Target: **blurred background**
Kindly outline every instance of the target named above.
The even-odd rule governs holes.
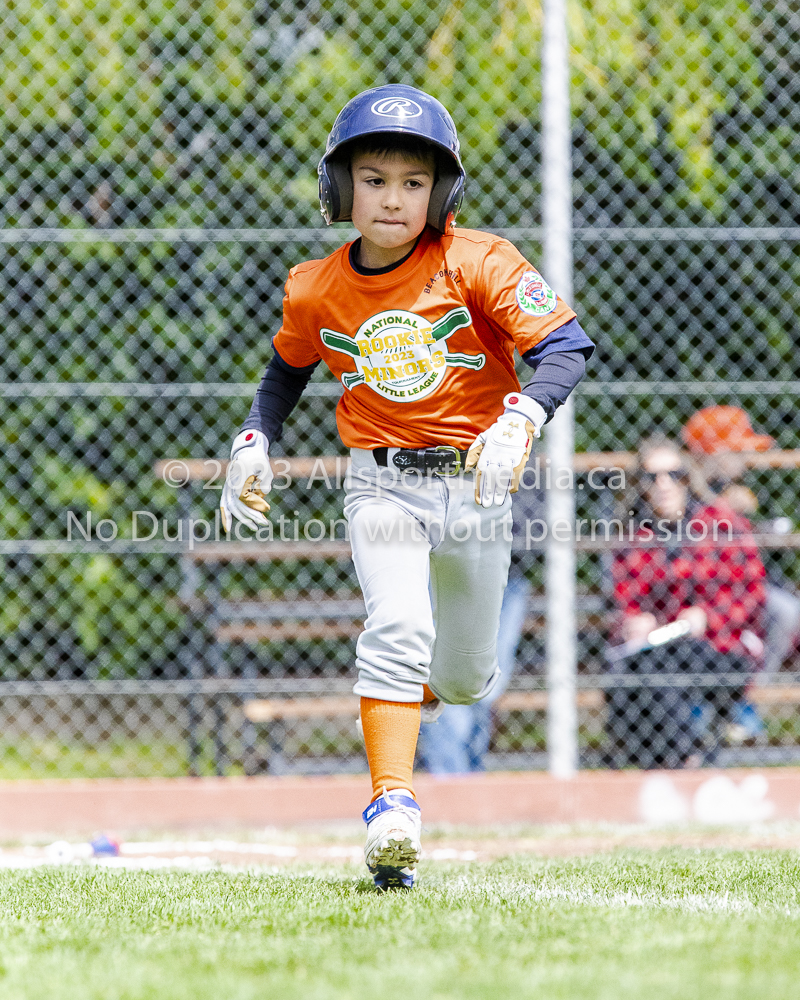
[[[346,225],[323,229],[317,200],[316,165],[337,111],[356,92],[386,82],[411,83],[443,100],[457,122],[469,184],[459,224],[506,235],[535,263],[541,258],[541,8],[537,0],[369,0],[26,0],[0,9],[0,260],[2,455],[0,650],[0,778],[365,771],[352,697],[354,650],[363,608],[341,522],[341,460],[333,413],[341,386],[319,370],[273,451],[293,460],[272,512],[290,519],[272,543],[213,540],[222,466],[272,350],[288,268],[301,260],[326,255],[352,234]],[[800,10],[789,0],[569,1],[575,309],[598,349],[575,401],[578,515],[610,519],[629,507],[633,478],[623,488],[590,469],[622,467],[634,476],[640,440],[660,432],[687,447],[703,479],[698,504],[738,486],[737,510],[753,524],[768,585],[785,597],[756,595],[749,666],[729,670],[661,660],[638,674],[607,658],[623,606],[614,544],[578,545],[578,735],[581,767],[800,763],[800,663],[796,646],[798,562],[800,227]],[[478,722],[481,735],[469,767],[534,768],[547,766],[543,553],[523,540],[515,557],[516,617],[504,626],[514,668],[506,692]],[[701,444],[683,431],[696,411],[722,405],[742,409],[755,436]],[[688,691],[689,745],[671,737],[649,706],[665,705],[663,691]],[[208,519],[210,538],[189,548],[189,519]],[[707,456],[736,452],[735,467],[709,469]],[[731,694],[721,709],[711,689]]]

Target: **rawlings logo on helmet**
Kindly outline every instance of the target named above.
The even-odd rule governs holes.
[[[371,108],[372,113],[381,117],[402,118],[412,118],[419,117],[423,114],[421,106],[411,99],[392,97],[376,101]]]

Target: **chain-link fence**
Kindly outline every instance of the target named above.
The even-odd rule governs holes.
[[[344,457],[332,416],[341,386],[319,370],[273,452],[285,457],[271,540],[226,541],[214,516],[229,442],[245,417],[279,322],[285,274],[298,261],[327,254],[350,234],[346,226],[319,229],[315,166],[337,110],[355,93],[382,82],[409,82],[438,96],[454,113],[470,182],[460,224],[509,236],[534,263],[540,261],[540,8],[533,2],[206,0],[36,0],[2,7],[0,201],[3,451],[0,777],[363,770],[352,695],[354,647],[364,610],[340,516]],[[799,575],[796,501],[800,456],[797,432],[800,202],[800,14],[790,2],[640,2],[603,8],[577,0],[570,5],[576,310],[599,349],[576,399],[578,518],[605,524],[578,540],[579,738],[583,766],[678,766],[688,763],[776,763],[800,760]],[[515,612],[503,626],[516,666],[506,693],[478,718],[477,767],[539,767],[546,759],[542,545],[523,527],[514,554]],[[699,459],[665,471],[635,465],[641,440],[662,432],[678,442],[693,414],[714,404],[742,407],[757,434],[773,438],[721,462],[719,448],[691,439]],[[664,506],[658,488],[684,489],[685,518],[726,518],[719,496],[739,511],[732,535],[710,548],[679,541],[632,546],[629,524]],[[706,614],[705,633],[648,641],[651,632],[695,604]],[[624,618],[654,616],[638,639]]]

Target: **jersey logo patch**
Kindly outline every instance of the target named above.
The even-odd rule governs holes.
[[[516,288],[516,300],[520,309],[527,314],[535,316],[544,316],[554,311],[557,306],[557,297],[555,293],[536,271],[525,271]]]
[[[471,315],[465,307],[457,307],[432,324],[423,317],[405,310],[388,310],[373,316],[360,326],[354,338],[326,328],[320,329],[320,337],[328,348],[351,356],[355,360],[356,371],[342,374],[341,382],[348,391],[363,384],[387,399],[399,402],[410,402],[427,397],[438,389],[447,367],[463,367],[479,371],[487,360],[484,354],[475,355],[447,352],[446,340],[456,331],[471,325]]]

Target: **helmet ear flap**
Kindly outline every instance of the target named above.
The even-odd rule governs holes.
[[[435,184],[430,196],[427,219],[427,223],[444,235],[449,232],[463,200],[465,181],[463,173],[451,170],[447,171],[440,170],[439,177]]]
[[[323,161],[319,163],[318,172],[318,184],[320,208],[323,217],[327,225],[331,225],[335,218],[337,202],[327,167],[327,164]]]
[[[351,218],[353,199],[353,184],[347,162],[340,160],[323,158],[319,165],[318,171],[319,177],[319,196],[321,212],[328,225],[340,221],[346,221]]]

